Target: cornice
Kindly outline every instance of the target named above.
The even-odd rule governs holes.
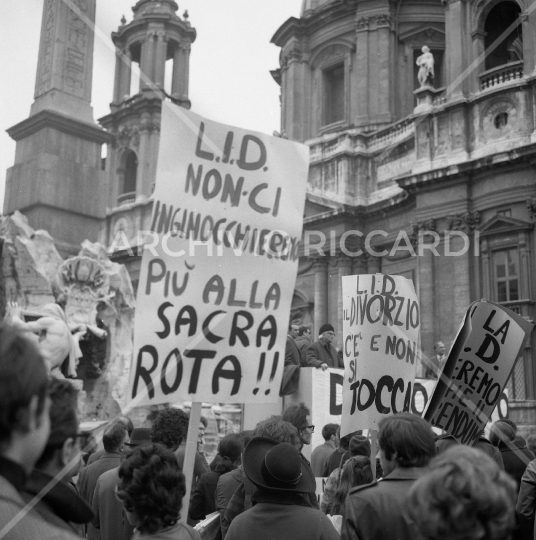
[[[86,123],[68,116],[63,115],[52,110],[42,110],[36,114],[8,129],[7,132],[11,138],[17,141],[24,139],[41,130],[47,128],[51,128],[89,141],[103,144],[110,140],[110,135],[97,125]]]

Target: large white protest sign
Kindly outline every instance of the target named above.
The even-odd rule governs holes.
[[[472,444],[483,430],[500,398],[514,364],[531,332],[533,325],[518,315],[500,305],[482,301],[473,303],[469,308],[465,316],[423,416],[433,424],[449,433],[461,443]]]
[[[377,274],[373,275],[346,276],[342,278],[343,304],[343,349],[345,368],[343,387],[343,400],[341,436],[359,429],[376,429],[380,419],[388,414],[410,410],[413,386],[418,358],[418,339],[420,323],[420,314],[418,302],[412,282],[404,277]]]
[[[308,166],[308,146],[216,123],[168,103],[163,103],[161,133],[151,230],[143,255],[137,299],[133,363],[130,377],[129,398],[142,405],[181,401],[230,402],[269,402],[277,400],[283,367],[288,318],[297,269]]]

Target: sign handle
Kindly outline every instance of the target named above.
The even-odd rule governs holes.
[[[194,468],[195,456],[197,449],[197,445],[202,407],[202,402],[193,402],[191,408],[187,436],[183,473],[185,476],[186,492],[183,499],[180,522],[186,524],[188,517],[189,505],[192,487]]]
[[[371,467],[372,471],[373,481],[376,481],[376,455],[378,451],[377,446],[377,436],[378,432],[376,429],[372,429],[371,432]]]

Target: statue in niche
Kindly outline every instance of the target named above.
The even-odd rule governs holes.
[[[82,356],[79,341],[88,331],[102,339],[107,335],[105,331],[94,325],[81,323],[68,323],[64,309],[58,304],[53,303],[44,305],[40,310],[27,314],[38,318],[28,322],[24,321],[23,309],[16,303],[12,302],[7,305],[6,321],[22,331],[28,332],[31,339],[40,351],[51,374],[62,379],[61,366],[68,359],[67,373],[69,377],[76,377],[78,361]]]
[[[419,66],[418,79],[421,88],[428,86],[433,86],[434,70],[434,58],[428,46],[423,46],[421,50],[423,54],[418,57],[416,61],[417,66]]]

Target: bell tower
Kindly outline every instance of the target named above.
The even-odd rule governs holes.
[[[114,215],[119,209],[123,215],[127,207],[132,210],[149,199],[154,188],[159,138],[162,99],[169,99],[186,108],[190,108],[188,85],[190,48],[197,35],[188,20],[189,13],[185,12],[182,19],[177,15],[178,5],[172,0],[139,0],[133,8],[133,20],[128,23],[123,16],[121,27],[111,35],[116,48],[116,62],[114,92],[110,114],[98,120],[112,136],[108,148],[106,168],[108,188],[107,201],[109,220],[108,232],[114,232]],[[123,216],[123,221],[129,221],[128,216]],[[137,228],[142,227],[138,219]]]

